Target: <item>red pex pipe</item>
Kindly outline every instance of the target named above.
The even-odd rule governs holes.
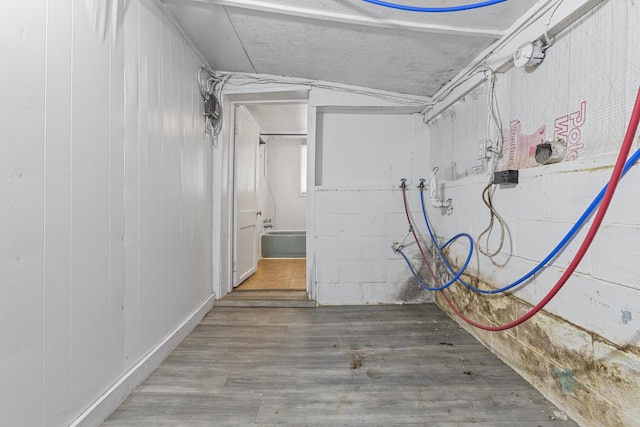
[[[534,307],[523,316],[507,324],[500,326],[490,326],[481,324],[470,319],[462,314],[447,296],[444,290],[441,291],[444,299],[454,312],[466,322],[475,327],[488,331],[502,331],[510,329],[521,324],[532,317],[548,304],[551,300],[560,290],[574,272],[589,248],[599,228],[606,213],[622,174],[625,162],[631,149],[640,119],[640,88],[639,88],[630,120],[619,154],[606,191],[590,228],[578,251],[565,271],[558,281],[545,297]]]
[[[418,247],[422,258],[426,265],[432,277],[437,284],[438,280],[428,260],[420,242],[413,226],[410,215],[407,201],[406,192],[406,184],[404,181],[401,186],[402,190],[403,200],[406,217],[410,228],[410,232],[411,232]],[[438,287],[440,286],[438,283]]]

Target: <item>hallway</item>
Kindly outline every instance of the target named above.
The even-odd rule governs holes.
[[[253,308],[215,307],[193,332],[103,425],[107,427],[124,426],[159,426],[334,425],[523,426],[574,426],[572,421],[561,421],[554,407],[524,380],[452,321],[434,304],[417,305],[389,305],[304,308]]]

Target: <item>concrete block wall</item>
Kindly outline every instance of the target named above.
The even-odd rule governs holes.
[[[365,189],[322,190],[316,189],[316,204],[317,208],[315,242],[317,301],[321,304],[406,303],[424,302],[431,299],[431,295],[417,286],[402,258],[393,252],[391,245],[402,238],[409,231],[402,203],[402,195],[400,189],[373,190]],[[415,246],[411,246],[406,250],[411,256],[415,255]]]
[[[315,234],[314,283],[318,304],[414,303],[428,301],[433,296],[417,285],[402,258],[391,249],[392,243],[401,239],[409,230],[403,207],[400,179],[407,178],[409,185],[415,187],[421,174],[426,173],[418,159],[425,154],[424,134],[426,128],[418,114],[348,113],[331,113],[331,117],[323,117],[319,152],[322,156],[321,182],[316,182],[314,210]],[[405,250],[414,259],[417,251],[414,244]],[[411,210],[418,219],[419,209],[415,202],[411,204]]]
[[[497,188],[493,204],[505,219],[509,230],[503,252],[492,260],[477,255],[468,271],[469,279],[492,288],[505,286],[529,271],[552,250],[607,181],[624,134],[640,81],[640,53],[632,47],[640,45],[640,6],[635,2],[605,2],[557,37],[542,64],[533,70],[512,69],[496,78],[496,93],[504,127],[505,149],[498,168],[515,167],[521,170],[518,186]],[[620,184],[606,218],[587,255],[569,281],[542,313],[515,329],[498,333],[484,332],[459,322],[582,425],[634,426],[640,416],[636,402],[640,399],[640,337],[637,332],[640,319],[639,219],[640,204],[634,194],[640,171],[636,165]],[[479,117],[487,117],[486,103],[487,85],[475,90],[430,124],[431,166],[439,166],[447,195],[454,200],[454,214],[448,217],[432,215],[437,234],[443,238],[465,231],[477,236],[488,223],[488,213],[479,196],[487,181],[489,165],[476,157],[478,140],[487,136],[486,128],[475,133],[466,128],[466,124],[475,129]],[[589,222],[550,266],[510,296],[488,297],[471,294],[456,284],[449,290],[458,306],[472,318],[489,325],[506,324],[535,306],[561,276],[585,236]],[[563,163],[538,167],[527,158],[536,139],[551,140],[561,133],[569,142],[569,153]],[[462,243],[453,249],[452,259],[459,266],[467,251]],[[498,233],[494,232],[488,246],[496,248]],[[437,303],[457,318],[438,296]],[[510,149],[515,149],[515,157],[509,158]],[[632,150],[640,147],[637,137]]]

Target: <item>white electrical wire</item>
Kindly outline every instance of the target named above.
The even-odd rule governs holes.
[[[549,28],[553,17],[557,11],[559,7],[564,1],[565,0],[558,0],[546,24],[544,33],[545,45],[543,46],[543,50],[547,49],[549,47],[553,44],[554,40],[549,38],[548,31]]]
[[[399,104],[413,106],[422,107],[426,105],[425,100],[415,99],[411,99],[409,95],[396,95],[389,93],[388,94],[350,87],[343,86],[338,84],[332,84],[316,80],[290,77],[243,73],[237,72],[215,72],[216,78],[221,78],[226,77],[231,85],[239,86],[257,84],[305,85],[316,88],[325,89],[334,91],[352,93],[364,95]]]
[[[493,205],[493,195],[496,189],[493,183],[493,176],[503,149],[504,137],[502,122],[495,93],[496,72],[486,64],[488,58],[522,31],[538,20],[553,8],[545,29],[544,35],[549,47],[548,29],[554,15],[564,0],[550,0],[544,4],[532,15],[511,32],[509,36],[502,40],[473,67],[464,75],[459,78],[445,90],[437,94],[429,105],[423,112],[424,113],[449,96],[454,90],[474,76],[481,72],[485,75],[489,91],[487,99],[487,140],[492,142],[491,133],[491,127],[495,127],[496,139],[487,149],[491,152],[491,160],[492,168],[488,171],[490,175],[489,181],[482,193],[482,200],[489,210],[490,214],[489,224],[478,236],[475,240],[478,251],[489,258],[495,257],[503,249],[506,232],[506,225],[504,220]],[[489,240],[496,222],[500,225],[500,238],[498,246],[493,250],[489,250]],[[482,247],[481,240],[486,235],[486,246]]]
[[[495,128],[496,136],[496,140],[491,146],[487,148],[492,154],[492,167],[489,171],[490,177],[489,182],[482,192],[482,200],[489,210],[490,214],[490,218],[488,226],[475,238],[477,250],[484,255],[490,258],[494,257],[499,254],[504,245],[505,237],[506,225],[504,220],[495,208],[493,202],[493,195],[496,189],[493,181],[493,177],[499,160],[502,154],[504,139],[504,134],[497,99],[495,92],[496,76],[496,72],[485,64],[482,69],[485,73],[489,90],[487,104],[488,113],[487,118],[487,128],[488,140],[491,141],[491,125]],[[542,15],[533,15],[537,18],[525,22],[519,29],[519,32],[526,27],[553,8],[545,29],[544,36],[547,42],[547,48],[551,43],[548,36],[548,29],[554,14],[555,14],[563,0],[557,0],[555,4],[550,1],[538,11]],[[489,241],[496,221],[498,222],[500,229],[500,238],[498,246],[493,250],[489,250]],[[482,246],[481,241],[486,234],[486,243],[485,247]],[[540,11],[544,8],[544,12]]]
[[[454,78],[438,92],[434,96],[421,113],[425,115],[439,103],[445,99],[456,89],[478,73],[483,72],[488,68],[487,61],[491,56],[523,31],[534,23],[555,7],[550,17],[545,30],[545,35],[548,39],[548,30],[553,16],[556,12],[559,6],[564,0],[547,0],[529,17],[515,28],[511,29],[508,36],[498,41],[489,52],[486,53],[483,57],[476,59],[475,64],[471,66],[467,72]]]
[[[497,98],[495,92],[496,75],[495,71],[485,66],[485,75],[487,75],[488,85],[489,90],[487,107],[488,111],[487,122],[488,120],[487,133],[487,137],[490,142],[491,140],[491,125],[495,126],[496,137],[495,144],[487,148],[494,156],[496,161],[502,154],[504,134],[501,119],[499,111]],[[497,162],[493,162],[495,167]]]
[[[236,86],[259,84],[302,85],[342,92],[354,93],[373,97],[397,104],[424,107],[426,103],[421,100],[409,98],[403,95],[386,94],[363,89],[359,89],[308,79],[243,73],[237,72],[218,72],[206,66],[202,66],[197,76],[201,94],[204,99],[213,95],[219,110],[217,119],[213,120],[209,117],[205,117],[205,135],[217,148],[217,138],[221,130],[223,114],[222,92],[226,84],[230,83]]]
[[[506,225],[504,220],[493,205],[493,194],[496,188],[493,182],[493,175],[492,175],[487,186],[485,188],[482,193],[482,198],[490,213],[490,218],[488,226],[481,232],[475,240],[478,251],[487,257],[491,258],[499,254],[504,245],[506,230]],[[489,250],[489,241],[496,219],[500,227],[500,240],[498,246],[493,250]],[[486,248],[482,248],[481,241],[482,237],[486,235],[487,236],[486,241]]]
[[[493,177],[498,161],[502,154],[503,140],[503,132],[495,89],[496,75],[495,71],[486,66],[483,70],[487,79],[488,90],[487,99],[487,141],[492,141],[492,127],[495,128],[496,135],[495,142],[493,142],[486,148],[491,154],[490,164],[493,166],[489,171],[490,177],[488,184],[483,190],[482,195],[482,200],[489,210],[490,214],[489,224],[475,239],[477,250],[484,255],[491,258],[499,254],[504,244],[506,223],[493,205],[493,194],[495,190],[493,183]],[[496,249],[492,250],[489,249],[489,240],[495,224],[496,219],[500,227],[500,241]],[[487,235],[485,248],[482,247],[481,241],[484,235]]]
[[[204,100],[212,96],[214,100],[214,109],[217,105],[218,117],[215,119],[209,116],[205,116],[205,128],[204,133],[206,138],[210,139],[214,146],[217,147],[217,138],[222,128],[223,114],[223,105],[221,101],[222,97],[222,89],[229,79],[229,76],[221,75],[208,67],[202,66],[199,71],[197,77],[201,94]]]

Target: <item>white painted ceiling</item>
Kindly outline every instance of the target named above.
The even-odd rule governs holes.
[[[537,0],[510,0],[487,7],[452,13],[417,13],[386,8],[359,0],[161,0],[206,58],[214,69],[305,78],[423,96],[431,96],[496,40],[521,16],[535,4]],[[445,7],[479,2],[481,0],[404,0],[404,4],[425,7]]]
[[[505,33],[526,11],[535,5],[536,0],[508,0],[492,6],[453,13],[418,13],[386,8],[358,0],[160,0],[215,70],[277,75],[324,81],[415,95],[431,96]],[[306,133],[306,104],[285,103],[245,105],[258,123],[263,134],[291,134]],[[479,2],[481,0],[404,0],[404,4],[423,7],[445,7]]]
[[[262,104],[247,104],[245,106],[258,124],[260,129],[260,133],[264,135],[302,135],[307,133],[307,103],[264,103]]]

